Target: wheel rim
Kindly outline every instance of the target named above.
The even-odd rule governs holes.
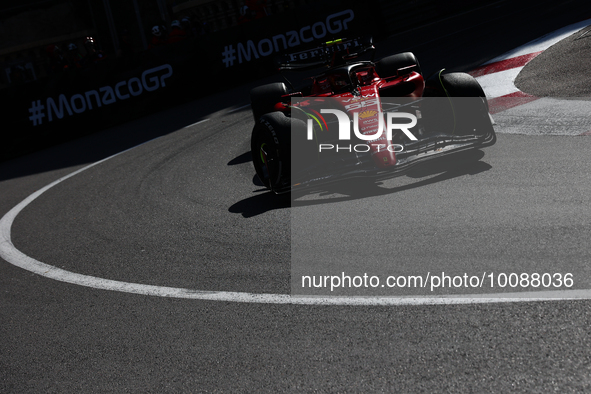
[[[259,148],[253,151],[253,160],[256,172],[259,178],[264,185],[273,191],[280,168],[277,168],[280,164],[275,151],[274,143],[270,140],[269,141],[270,136],[267,136],[267,133],[263,133],[255,145],[254,146]]]

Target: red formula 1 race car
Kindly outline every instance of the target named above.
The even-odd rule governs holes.
[[[359,59],[375,50],[370,39],[343,39],[326,43],[320,47],[288,55],[281,62],[280,69],[284,71],[302,71],[324,67],[323,71],[310,77],[306,86],[294,88],[289,81],[269,84],[255,88],[250,93],[252,111],[256,122],[251,139],[251,150],[254,167],[259,178],[266,187],[277,194],[300,188],[350,177],[365,176],[384,178],[401,174],[413,165],[442,155],[493,145],[496,140],[484,92],[476,80],[468,74],[439,72],[425,80],[416,57],[409,52],[392,55],[377,61]]]

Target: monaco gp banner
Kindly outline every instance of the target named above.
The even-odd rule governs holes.
[[[108,84],[97,89],[92,89],[70,95],[60,94],[56,97],[49,97],[32,101],[31,106],[28,110],[30,114],[29,119],[33,126],[39,126],[45,122],[50,122],[90,111],[125,100],[166,87],[166,80],[172,76],[174,70],[170,64],[165,64],[142,71],[141,77],[133,77],[117,82],[112,87]]]
[[[215,49],[212,50],[216,64],[226,71],[238,72],[242,69],[261,70],[265,72],[274,70],[274,61],[281,55],[287,52],[293,52],[328,41],[341,38],[347,38],[357,35],[372,35],[368,16],[368,4],[364,6],[357,3],[347,1],[335,3],[322,3],[307,6],[252,21],[220,33],[214,41]]]
[[[41,80],[6,88],[0,91],[0,105],[4,112],[3,126],[0,135],[0,161],[9,158],[69,139],[73,138],[189,100],[275,73],[275,59],[285,52],[305,51],[308,47],[330,40],[358,35],[371,35],[372,31],[369,27],[369,6],[346,1],[336,3],[322,2],[285,11],[247,22],[226,30],[211,33],[171,45],[138,53],[125,59],[110,57],[88,69],[64,71]]]
[[[147,114],[194,97],[187,87],[196,84],[194,67],[197,62],[194,55],[195,42],[173,48],[141,53],[131,59],[108,59],[87,69],[66,71],[35,82],[11,86],[0,91],[0,105],[4,112],[3,125],[0,134],[0,161],[50,145],[91,133],[103,128]]]

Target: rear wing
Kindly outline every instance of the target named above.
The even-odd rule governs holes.
[[[339,39],[326,42],[322,44],[318,47],[298,52],[287,54],[281,57],[278,61],[278,66],[279,70],[307,70],[325,66],[326,67],[332,67],[345,64],[349,61],[354,59],[367,52],[372,50],[372,61],[375,48],[373,45],[372,38],[367,38]]]

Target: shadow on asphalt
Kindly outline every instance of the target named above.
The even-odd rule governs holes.
[[[293,207],[301,207],[341,202],[392,194],[432,184],[467,175],[475,175],[490,170],[492,166],[480,160],[484,157],[484,152],[480,150],[471,150],[432,160],[418,165],[410,169],[404,176],[418,181],[398,187],[390,188],[381,187],[382,182],[367,178],[359,178],[323,185],[321,189],[317,188],[283,195],[275,195],[265,189],[254,190],[254,195],[236,203],[229,208],[229,212],[240,214],[246,218],[256,216],[272,210]],[[263,186],[255,175],[252,182],[257,186]],[[317,195],[320,199],[301,199],[312,195]]]
[[[169,109],[144,118],[134,120],[103,130],[58,144],[47,148],[5,161],[0,164],[0,181],[65,168],[92,163],[159,137],[172,133],[199,121],[202,117],[189,114],[182,116],[172,116],[174,109]]]
[[[230,166],[247,163],[252,161],[252,155],[250,151],[248,151],[231,160],[227,165]]]

